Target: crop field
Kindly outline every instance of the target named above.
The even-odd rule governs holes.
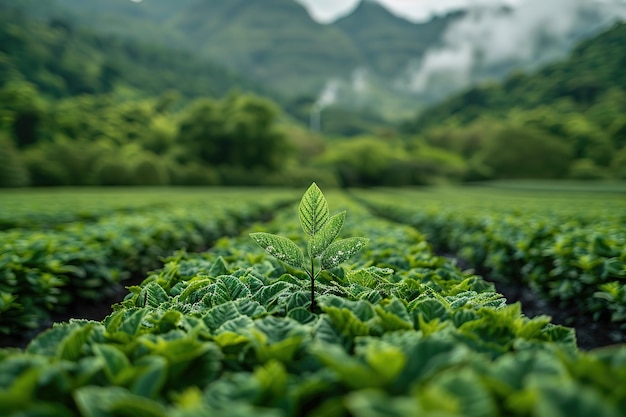
[[[0,192],[0,340],[29,339],[25,348],[0,348],[0,414],[10,416],[113,416],[184,417],[223,416],[485,417],[626,416],[626,344],[620,344],[626,332],[626,196],[612,190],[593,192],[492,188],[321,191],[315,185],[307,190],[264,189],[114,190],[103,193],[80,191]],[[530,288],[545,301],[611,327],[610,346],[582,350],[574,328],[554,323],[549,315],[525,315],[521,303],[513,303],[496,290],[501,283],[513,283]],[[125,285],[124,296],[105,317],[87,321],[76,306],[98,302]],[[77,314],[41,332],[60,312]]]
[[[425,234],[429,242],[439,251],[453,254],[474,268],[484,271],[495,281],[529,287],[541,298],[551,301],[555,306],[588,316],[598,322],[611,322],[615,329],[626,330],[626,221],[626,193],[557,192],[551,191],[534,192],[514,190],[481,188],[468,190],[440,189],[427,191],[379,192],[356,192],[355,197],[373,211],[387,218],[413,226]],[[613,334],[617,341],[623,341],[623,331]],[[417,201],[420,209],[414,209]]]

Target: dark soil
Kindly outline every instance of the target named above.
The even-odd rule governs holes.
[[[504,295],[509,303],[520,301],[522,305],[522,310],[526,316],[531,317],[544,314],[551,316],[553,323],[575,328],[578,345],[582,350],[588,350],[613,344],[626,342],[626,332],[610,321],[594,321],[592,317],[571,306],[564,308],[558,306],[551,302],[544,299],[523,284],[495,282],[496,291]]]
[[[577,342],[580,349],[588,350],[619,343],[626,343],[626,329],[621,329],[619,324],[608,321],[595,321],[592,316],[579,310],[574,306],[562,307],[550,300],[545,299],[523,283],[513,282],[506,282],[490,279],[488,271],[481,270],[476,272],[486,280],[494,284],[497,292],[503,295],[509,304],[520,302],[522,306],[522,311],[527,317],[531,318],[541,315],[552,316],[552,323],[574,328],[576,332]],[[449,254],[441,254],[443,256],[453,260],[463,269],[470,269],[471,265]]]
[[[121,302],[129,292],[125,286],[139,285],[146,276],[142,275],[124,281],[123,284],[117,284],[110,293],[101,299],[96,301],[92,301],[82,300],[68,307],[68,309],[62,313],[56,313],[51,316],[50,320],[37,329],[25,332],[19,335],[4,336],[0,335],[0,348],[7,347],[25,348],[31,340],[40,333],[52,327],[54,323],[65,322],[73,318],[78,319],[84,319],[98,321],[102,320],[113,312],[112,305]]]

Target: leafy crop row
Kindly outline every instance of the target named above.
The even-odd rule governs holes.
[[[513,200],[490,207],[475,207],[475,202],[457,202],[450,204],[424,204],[420,198],[428,194],[409,192],[387,194],[389,193],[358,193],[359,198],[381,215],[413,226],[427,235],[431,242],[444,250],[453,252],[476,267],[489,270],[492,278],[502,280],[516,280],[530,286],[539,293],[566,306],[574,305],[592,315],[598,320],[606,318],[618,323],[626,323],[626,234],[623,202],[617,204],[611,209],[593,207],[592,202],[564,200],[558,208],[542,207],[542,201],[528,202]],[[414,208],[420,201],[420,210]]]
[[[236,234],[243,223],[259,217],[278,204],[286,195],[269,198],[245,198],[242,193],[239,202],[216,200],[210,203],[164,210],[152,210],[131,214],[113,214],[93,223],[76,222],[66,226],[62,231],[35,231],[16,229],[0,233],[0,333],[15,334],[25,329],[36,329],[48,320],[51,313],[62,311],[69,305],[78,301],[98,300],[114,290],[119,283],[133,274],[143,274],[160,265],[160,257],[166,256],[179,249],[202,250],[221,236]]]
[[[166,208],[203,204],[211,205],[215,201],[230,203],[245,199],[248,193],[260,194],[260,190],[213,188],[208,193],[205,189],[137,188],[129,189],[120,188],[102,189],[67,189],[52,192],[48,189],[18,190],[0,190],[0,231],[14,228],[45,229],[62,229],[76,221],[93,221],[116,214],[156,211]],[[278,195],[277,191],[272,191],[273,195]]]
[[[421,235],[410,228],[375,219],[337,194],[328,199],[333,207],[349,208],[343,233],[368,236],[371,243],[347,263],[318,274],[315,289],[317,304],[311,313],[310,278],[306,272],[291,267],[262,252],[246,234],[238,238],[222,239],[204,254],[178,254],[168,259],[163,269],[149,276],[102,322],[78,320],[58,325],[35,339],[25,351],[0,350],[0,403],[6,415],[69,416],[105,417],[110,416],[340,416],[373,417],[418,415],[429,416],[596,416],[619,417],[626,408],[626,347],[616,347],[585,354],[576,349],[574,331],[550,323],[549,317],[525,318],[518,304],[510,305],[481,278],[460,271],[446,259],[434,256]],[[273,222],[255,226],[254,232],[286,234],[299,247],[307,241],[294,218],[295,207],[280,213]]]

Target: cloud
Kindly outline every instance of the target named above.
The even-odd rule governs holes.
[[[438,90],[441,96],[468,86],[472,83],[488,76],[501,77],[515,67],[529,69],[565,57],[574,43],[621,18],[626,18],[626,2],[619,0],[525,0],[507,11],[501,8],[473,6],[464,18],[450,25],[443,38],[443,46],[427,52],[421,61],[412,63],[408,70],[408,84],[410,89],[417,93],[429,94]]]
[[[325,85],[317,100],[314,105],[314,108],[321,110],[336,103],[338,99],[338,97],[341,81],[337,79],[330,79]]]
[[[429,19],[434,14],[441,14],[454,9],[466,8],[472,5],[481,4],[515,4],[521,0],[374,0],[383,5],[394,13],[398,15],[414,21],[421,21]],[[326,23],[331,22],[353,10],[361,0],[295,0],[305,6],[313,18],[318,21]]]
[[[521,0],[378,0],[378,2],[386,6],[390,11],[414,21],[421,21],[428,20],[434,14],[444,14],[452,10],[464,9],[475,6],[494,5],[511,5],[519,3]]]
[[[327,23],[336,20],[338,17],[349,13],[361,0],[295,0],[306,7],[310,15],[316,20],[320,22]]]

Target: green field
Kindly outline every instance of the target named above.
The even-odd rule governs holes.
[[[574,329],[554,324],[546,314],[527,318],[519,303],[509,303],[496,289],[499,282],[512,282],[532,288],[542,297],[565,308],[574,304],[592,320],[609,323],[626,333],[626,196],[618,186],[603,187],[603,192],[570,184],[560,191],[548,184],[500,184],[479,187],[350,190],[323,190],[332,215],[348,211],[339,238],[365,237],[370,240],[365,248],[332,262],[334,242],[319,257],[312,304],[308,262],[291,255],[288,265],[265,252],[250,238],[249,233],[272,233],[291,239],[305,254],[312,226],[300,228],[325,208],[317,199],[303,219],[298,204],[304,189],[182,189],[40,190],[0,192],[0,330],[7,338],[41,329],[55,314],[84,302],[95,302],[132,277],[143,277],[139,285],[129,284],[126,297],[101,321],[78,319],[60,323],[34,337],[25,349],[0,348],[0,408],[7,416],[345,416],[368,417],[399,416],[622,416],[626,411],[626,345],[618,344],[588,351],[580,350]],[[342,215],[326,221],[319,215],[319,232]],[[458,268],[461,261],[471,268]]]

